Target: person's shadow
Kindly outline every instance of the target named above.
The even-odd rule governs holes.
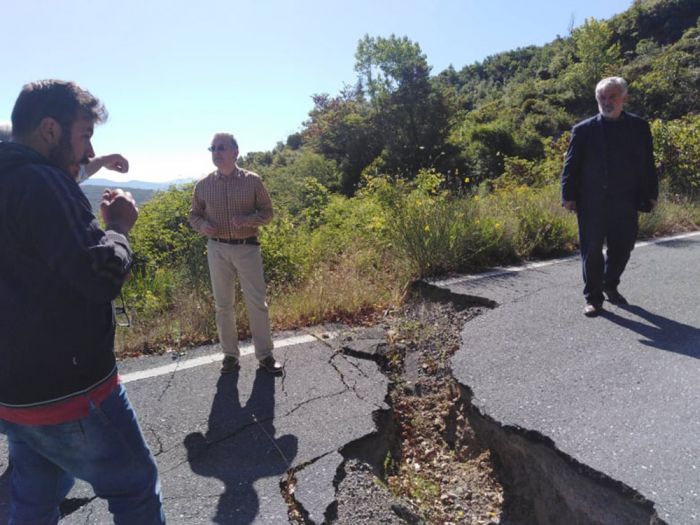
[[[638,333],[645,339],[639,340],[642,344],[656,348],[681,354],[700,359],[700,329],[689,325],[678,322],[650,312],[639,306],[633,305],[621,305],[618,307],[637,316],[646,322],[638,321],[622,317],[609,310],[603,310],[601,316],[623,327]]]
[[[264,370],[258,369],[254,380],[251,395],[245,406],[241,406],[238,393],[239,372],[221,375],[210,412],[206,436],[199,432],[189,434],[184,440],[189,464],[193,472],[201,476],[218,478],[224,483],[225,489],[219,500],[214,523],[244,525],[254,522],[259,510],[259,499],[253,484],[260,479],[283,474],[291,467],[291,463],[297,452],[297,437],[289,434],[275,439],[274,416],[274,404],[275,378]]]

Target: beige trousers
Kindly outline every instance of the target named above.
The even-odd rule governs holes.
[[[238,276],[247,310],[256,358],[260,360],[272,355],[273,346],[266,295],[266,291],[260,247],[253,245],[232,245],[209,240],[207,255],[216,310],[216,324],[223,353],[238,358],[240,355],[235,314],[236,298],[235,277]]]

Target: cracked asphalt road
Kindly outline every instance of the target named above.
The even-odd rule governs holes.
[[[488,298],[499,305],[468,323],[462,333],[462,346],[452,359],[454,377],[473,391],[473,405],[501,425],[533,431],[550,438],[561,452],[615,480],[621,481],[653,502],[660,518],[671,524],[700,523],[700,264],[700,232],[680,238],[636,247],[620,288],[631,304],[627,306],[605,305],[606,312],[594,319],[584,318],[580,263],[578,258],[512,271],[454,279],[437,284],[456,293]]]
[[[296,470],[297,498],[319,517],[333,501],[335,472],[345,459],[337,452],[345,445],[376,431],[373,412],[389,409],[385,402],[388,383],[373,360],[348,356],[338,352],[340,338],[319,340],[285,347],[276,351],[276,357],[285,363],[285,376],[276,378],[259,369],[253,356],[243,356],[239,373],[220,375],[215,346],[198,348],[179,358],[183,364],[194,358],[211,357],[209,364],[189,368],[177,366],[166,374],[130,381],[125,386],[160,470],[166,516],[169,524],[288,524],[288,510],[280,485],[292,468]],[[59,522],[66,525],[112,523],[105,502],[95,498],[89,486],[79,481],[67,498],[78,508]],[[173,357],[168,355],[124,361],[120,365],[121,376],[134,379],[134,373],[173,363]],[[8,506],[6,438],[0,435],[0,519],[0,523],[6,523]]]

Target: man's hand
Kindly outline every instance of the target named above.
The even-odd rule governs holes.
[[[234,216],[231,220],[231,226],[234,228],[242,228],[248,226],[250,220],[247,216],[241,215],[238,216]]]
[[[100,204],[100,211],[107,229],[116,231],[125,235],[130,231],[137,219],[138,215],[138,209],[131,193],[118,189],[113,190],[109,189],[105,189]]]
[[[129,169],[129,164],[126,158],[119,154],[111,154],[93,158],[85,167],[85,170],[88,176],[92,176],[103,167],[113,171],[116,171],[120,173],[126,173]]]
[[[119,154],[111,154],[102,157],[103,165],[107,169],[121,173],[126,173],[129,169],[129,165],[128,160]]]
[[[216,232],[217,230],[215,226],[208,222],[202,226],[202,233],[207,236],[209,237],[213,236]]]
[[[562,206],[568,211],[575,212],[576,210],[576,201],[563,201]]]

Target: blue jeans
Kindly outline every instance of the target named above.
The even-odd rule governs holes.
[[[99,406],[92,405],[88,417],[77,421],[55,425],[33,426],[16,424],[0,420],[0,432],[7,434],[12,471],[10,477],[11,502],[9,525],[55,525],[59,518],[59,505],[69,492],[76,477],[91,484],[96,495],[107,500],[116,525],[165,524],[160,492],[160,485],[155,461],[149,450],[123,386],[119,385]]]

